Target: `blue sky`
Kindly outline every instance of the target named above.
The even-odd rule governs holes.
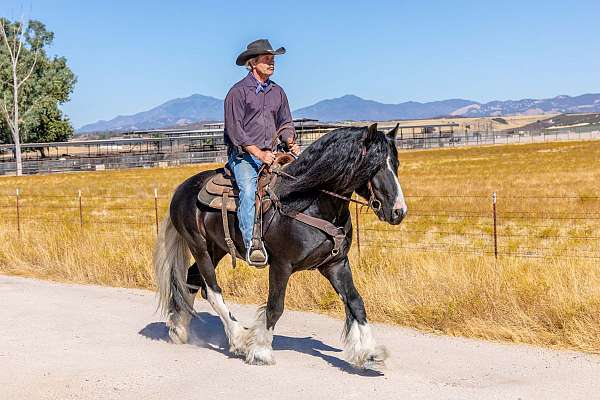
[[[249,41],[263,37],[269,38],[274,47],[285,46],[288,52],[278,58],[274,79],[285,88],[293,110],[320,100],[353,94],[369,99],[390,103],[465,98],[478,101],[550,97],[561,94],[575,95],[600,91],[600,1],[355,1],[258,1],[254,7],[251,1],[68,1],[2,0],[0,14],[13,19],[21,15],[41,20],[56,34],[51,53],[65,56],[78,79],[71,101],[63,107],[75,126],[146,110],[168,100],[197,93],[223,98],[230,86],[244,75],[244,69],[235,66],[235,59]]]

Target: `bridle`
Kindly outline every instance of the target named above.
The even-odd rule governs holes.
[[[369,194],[369,198],[367,202],[358,199],[354,199],[340,194],[323,189],[317,189],[321,192],[330,196],[341,199],[348,202],[352,202],[358,204],[371,208],[375,211],[380,211],[381,207],[381,203],[375,196],[372,185],[370,180],[368,183]],[[280,168],[277,168],[270,171],[277,175],[281,175],[293,180],[298,180],[298,178],[294,176],[287,173]]]
[[[371,209],[377,214],[381,209],[382,205],[381,201],[376,198],[371,181],[370,179],[367,184],[369,193],[369,197],[366,202],[358,199],[354,199],[340,194],[323,189],[319,189],[320,192],[345,201],[350,203],[350,202],[362,205]],[[271,148],[272,148],[283,132],[292,123],[285,123],[277,130],[272,142]],[[270,169],[273,174],[284,176],[293,180],[298,180],[298,178],[287,173],[280,168],[276,168],[274,169]],[[364,146],[361,151],[363,156],[366,156],[367,150]],[[296,156],[292,154],[293,158],[297,158]]]

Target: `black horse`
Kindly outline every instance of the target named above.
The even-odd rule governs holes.
[[[264,220],[269,222],[263,236],[270,259],[268,300],[266,306],[261,307],[253,324],[246,329],[232,315],[224,302],[216,279],[215,267],[228,251],[224,235],[220,211],[201,207],[196,200],[199,190],[216,171],[206,171],[189,178],[178,187],[171,200],[170,214],[163,223],[156,246],[154,261],[161,308],[166,317],[171,339],[178,344],[187,342],[189,325],[193,310],[193,302],[198,288],[222,320],[229,342],[231,352],[243,356],[248,364],[274,364],[272,349],[273,328],[283,312],[286,287],[292,273],[308,269],[316,269],[327,278],[345,304],[346,318],[343,338],[347,361],[359,367],[381,363],[387,358],[387,350],[382,346],[376,346],[369,327],[363,302],[354,285],[348,255],[352,239],[352,227],[348,201],[324,192],[329,191],[345,197],[351,196],[355,192],[379,206],[373,208],[379,219],[395,225],[400,223],[408,211],[397,176],[399,162],[395,141],[398,126],[386,134],[377,130],[375,123],[369,127],[353,127],[337,129],[323,136],[311,145],[284,169],[288,176],[280,176],[272,190],[280,200],[280,207],[272,207],[265,213]],[[323,219],[343,229],[345,236],[339,253],[332,255],[332,238],[318,229],[290,217],[283,209],[300,211],[308,215]],[[245,254],[241,233],[235,233],[235,245],[239,254]],[[194,265],[188,265],[190,252],[195,261]],[[232,214],[230,220],[237,227],[237,221]]]

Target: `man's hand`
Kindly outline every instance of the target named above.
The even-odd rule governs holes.
[[[275,158],[274,154],[271,151],[267,150],[262,150],[258,147],[254,145],[248,145],[243,148],[250,154],[257,158],[264,163],[268,165],[272,164]]]
[[[296,143],[292,141],[289,141],[288,144],[288,148],[291,153],[296,156],[299,155],[300,151],[300,146]]]
[[[256,157],[258,158],[264,163],[268,165],[270,165],[274,162],[275,158],[275,156],[272,151],[267,150],[263,150],[265,151],[260,151],[259,155]]]

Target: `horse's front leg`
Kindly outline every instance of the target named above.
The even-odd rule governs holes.
[[[266,306],[258,308],[256,319],[254,323],[249,329],[247,336],[246,354],[245,361],[250,364],[263,365],[271,365],[275,363],[272,347],[273,333],[275,325],[283,313],[285,296],[288,281],[292,271],[291,266],[284,266],[270,265],[269,274],[269,291],[268,300]]]
[[[343,337],[345,354],[347,361],[359,368],[366,368],[374,366],[382,365],[388,356],[388,350],[383,346],[378,346],[373,338],[370,327],[367,321],[366,314],[363,301],[354,284],[348,258],[347,257],[338,262],[319,268],[320,272],[329,280],[335,290],[341,298],[345,305],[346,315],[345,328],[342,337]]]

